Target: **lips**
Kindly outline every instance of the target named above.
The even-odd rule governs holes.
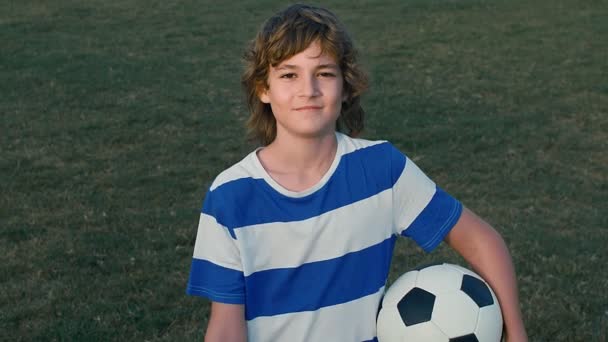
[[[303,107],[299,107],[295,108],[296,111],[300,111],[315,110],[319,110],[323,108],[320,106],[301,106]]]

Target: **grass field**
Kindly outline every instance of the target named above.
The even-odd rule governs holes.
[[[247,116],[239,85],[242,49],[265,18],[286,4],[279,1],[140,1],[11,0],[0,2],[0,218],[0,341],[177,341],[201,339],[208,316],[208,302],[184,295],[202,197],[214,176],[254,148],[243,139],[243,124]],[[517,269],[523,309],[531,341],[607,341],[608,337],[608,81],[608,2],[601,0],[485,1],[481,0],[337,1],[323,2],[340,16],[352,33],[371,78],[371,89],[363,101],[368,121],[364,138],[390,140],[409,155],[438,183],[495,226],[509,243]],[[392,267],[391,279],[417,265],[438,260],[460,263],[460,259],[444,246],[427,255],[407,240],[399,241]]]

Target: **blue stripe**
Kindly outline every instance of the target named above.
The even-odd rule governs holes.
[[[460,202],[438,187],[434,195],[428,204],[407,229],[402,232],[402,235],[412,238],[417,244],[427,252],[431,251],[439,245],[458,220],[462,211],[462,206]]]
[[[245,300],[244,277],[241,271],[231,269],[220,266],[206,260],[193,258],[186,294],[206,297],[213,301],[231,304],[244,304]]]
[[[216,218],[218,223],[228,228],[234,238],[233,229],[241,227],[272,222],[286,222],[304,220],[372,196],[392,187],[405,167],[405,156],[389,143],[381,143],[343,155],[334,173],[323,187],[309,196],[298,198],[293,198],[285,196],[276,191],[262,179],[242,178],[221,185],[208,194],[203,207],[203,212]],[[235,208],[227,211],[226,208]]]
[[[396,236],[392,236],[380,243],[357,252],[350,253],[338,258],[304,264],[296,268],[289,268],[268,270],[257,272],[245,277],[247,291],[246,306],[245,304],[247,321],[262,316],[270,316],[286,313],[306,311],[313,311],[323,307],[344,303],[376,292],[385,284],[388,274]]]

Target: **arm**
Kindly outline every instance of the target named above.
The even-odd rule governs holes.
[[[487,281],[494,291],[500,303],[505,327],[505,336],[507,341],[528,341],[519,304],[515,273],[510,254],[502,238],[498,232],[468,209],[464,208],[461,217],[444,240],[467,261],[472,267],[477,272]]]
[[[211,314],[205,335],[205,342],[247,342],[247,330],[244,312],[244,305],[227,304],[216,302],[212,302],[211,307]]]

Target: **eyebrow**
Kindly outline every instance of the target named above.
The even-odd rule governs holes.
[[[327,64],[322,64],[315,67],[315,69],[338,69],[338,68],[337,64],[331,63]],[[287,69],[288,70],[299,69],[299,67],[295,65],[285,64],[284,64],[274,68],[277,70],[283,70]]]

